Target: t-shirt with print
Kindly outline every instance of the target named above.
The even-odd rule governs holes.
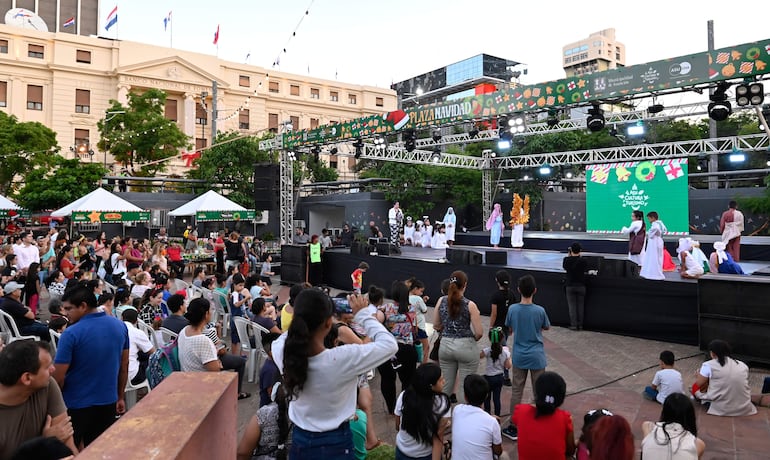
[[[398,342],[403,344],[412,345],[414,341],[413,336],[413,325],[407,314],[399,313],[399,308],[397,304],[389,303],[378,308],[383,312],[385,319],[384,324],[394,336]],[[414,309],[410,307],[409,311],[413,313]]]
[[[490,305],[496,305],[497,307],[495,322],[491,327],[505,327],[505,322],[508,310],[510,305],[516,302],[516,296],[513,290],[508,289],[506,290],[498,290],[490,297]],[[508,335],[507,330],[505,335]]]
[[[362,288],[363,270],[359,268],[356,268],[351,275],[353,287],[354,290],[358,289],[359,290]]]
[[[9,459],[18,446],[25,441],[42,435],[43,428],[46,421],[46,416],[50,415],[53,418],[65,412],[66,408],[58,384],[51,376],[48,386],[33,393],[25,403],[14,406],[8,406],[0,404],[0,446],[0,460]]]
[[[205,335],[201,334],[189,336],[185,333],[189,330],[185,328],[180,333],[178,337],[178,343],[180,367],[183,372],[202,372],[206,371],[205,364],[218,360],[216,348],[210,339]]]

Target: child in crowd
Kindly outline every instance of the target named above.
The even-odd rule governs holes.
[[[520,460],[536,459],[541,460],[561,460],[574,454],[575,450],[575,443],[572,419],[570,413],[558,408],[563,404],[566,393],[566,384],[563,378],[557,373],[546,371],[535,381],[535,407],[528,404],[516,404],[512,418],[513,422],[518,429],[518,452]]]
[[[112,293],[106,292],[101,294],[98,298],[98,305],[103,311],[109,315],[113,316],[114,296]]]
[[[61,309],[62,307],[62,302],[60,298],[53,298],[49,301],[49,305],[48,307],[50,315],[51,320],[61,317],[63,317]]]
[[[46,281],[46,286],[49,292],[51,298],[61,299],[63,295],[66,288],[66,278],[62,271],[54,270],[50,275]]]
[[[60,334],[67,328],[68,322],[67,318],[59,316],[59,317],[50,320],[48,324],[49,328],[50,329]]]
[[[415,312],[418,344],[422,346],[418,348],[418,361],[424,363],[428,362],[430,347],[429,340],[426,329],[425,314],[429,310],[425,302],[429,299],[424,293],[425,287],[423,282],[412,276],[406,283],[409,288],[409,301]]]
[[[476,374],[470,374],[465,379],[463,386],[466,404],[459,404],[454,407],[452,418],[452,460],[468,460],[497,458],[502,453],[502,440],[498,420],[480,409],[482,404],[488,404],[489,398],[489,386],[486,379]]]
[[[510,351],[507,346],[503,346],[503,341],[505,336],[501,327],[494,327],[489,330],[490,347],[483,348],[480,354],[481,359],[486,358],[485,374],[484,377],[489,385],[490,390],[489,394],[484,402],[484,410],[492,415],[490,400],[494,401],[494,415],[499,417],[501,412],[501,402],[500,397],[506,371],[512,367]]]
[[[357,268],[351,274],[351,278],[354,292],[360,295],[361,291],[363,282],[363,275],[369,268],[368,262],[361,262]]]
[[[628,421],[623,417],[617,414],[611,416],[601,417],[594,425],[591,430],[591,437],[588,445],[591,460],[631,460],[635,458],[634,438]],[[650,460],[646,456],[645,459]]]
[[[202,284],[206,277],[205,267],[199,266],[194,269],[194,271],[192,280],[192,284],[198,288],[202,287]]]
[[[270,403],[270,392],[274,384],[280,380],[280,372],[272,357],[272,344],[281,334],[271,332],[262,336],[262,345],[267,357],[259,372],[260,398],[260,407],[264,406]]]
[[[591,438],[591,430],[594,425],[601,417],[614,415],[608,410],[603,408],[601,409],[597,409],[589,410],[584,416],[584,421],[580,437],[578,441],[576,456],[577,460],[591,460],[590,451],[588,446]]]
[[[265,254],[263,260],[262,265],[260,269],[260,280],[271,287],[272,283],[271,277],[275,275],[275,272],[272,271],[272,265],[271,267],[272,259],[272,254]]]
[[[665,350],[660,353],[660,370],[656,372],[651,385],[644,388],[643,396],[647,399],[663,404],[667,396],[673,393],[685,393],[682,377],[680,372],[674,368],[675,356],[670,350]]]

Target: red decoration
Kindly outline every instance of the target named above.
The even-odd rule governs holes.
[[[199,159],[201,158],[201,154],[200,150],[195,152],[185,152],[182,154],[182,158],[185,162],[185,167],[192,167],[193,165],[194,160]]]

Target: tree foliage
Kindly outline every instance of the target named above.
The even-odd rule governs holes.
[[[224,184],[230,191],[228,198],[247,208],[254,208],[254,173],[256,164],[277,161],[273,154],[259,149],[260,138],[252,137],[243,137],[239,132],[231,131],[218,134],[214,146],[204,151],[199,159],[194,160],[194,166],[186,175],[191,179],[198,179],[206,181],[206,187],[210,189],[221,189]]]
[[[329,167],[316,155],[305,155],[304,167],[306,172],[306,177],[311,183],[337,181],[339,177],[337,170]],[[303,164],[298,161],[295,165],[295,169]]]
[[[66,159],[56,154],[52,159],[53,170],[46,167],[38,167],[27,174],[25,185],[19,192],[18,201],[25,208],[35,210],[56,209],[86,195],[98,187],[102,178],[108,171],[99,163],[82,163],[77,159]]]
[[[58,149],[55,132],[38,122],[18,122],[16,117],[0,111],[0,195],[10,195],[14,187],[14,178],[19,177],[25,178],[29,172],[38,167],[48,168],[54,163]]]
[[[124,106],[117,101],[111,100],[111,107],[107,110],[108,115],[97,123],[100,134],[100,139],[97,145],[100,150],[110,152],[116,160],[132,169],[136,166],[141,167],[142,175],[153,176],[157,173],[165,170],[165,162],[159,161],[177,155],[180,149],[191,148],[188,137],[183,133],[174,121],[165,117],[165,107],[166,95],[164,91],[156,89],[150,89],[141,94],[130,92],[128,96],[128,105]]]

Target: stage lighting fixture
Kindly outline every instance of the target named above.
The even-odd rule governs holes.
[[[357,138],[355,142],[352,144],[355,149],[354,158],[358,159],[362,156],[364,144],[361,138]]]
[[[538,172],[541,177],[546,178],[550,176],[552,172],[552,168],[551,167],[548,163],[545,163],[539,167]]]
[[[374,147],[376,151],[382,151],[386,150],[387,146],[386,138],[382,136],[378,136],[374,138]]]
[[[617,137],[618,133],[616,126],[616,124],[613,124],[611,128],[609,129],[608,134],[613,137]]]
[[[736,102],[738,106],[757,105],[763,104],[764,96],[764,89],[762,83],[756,82],[744,83],[736,86],[735,90],[736,98]]]
[[[605,123],[604,112],[598,104],[593,104],[591,109],[588,110],[587,127],[590,131],[595,132],[601,131],[605,127]]]
[[[521,180],[527,181],[531,179],[532,178],[531,173],[528,168],[521,171],[523,172],[522,173]]]
[[[710,102],[708,106],[708,111],[709,117],[716,121],[724,121],[731,115],[732,111],[731,104],[727,99],[726,92],[730,85],[729,83],[723,83],[725,82],[719,84],[714,92],[710,97]]]
[[[745,162],[746,158],[746,157],[745,153],[739,150],[733,150],[733,152],[729,155],[729,159],[730,163],[735,164],[737,164]]]
[[[513,135],[508,131],[500,128],[499,139],[497,144],[498,150],[502,151],[506,151],[512,147],[512,143]]]
[[[508,125],[511,133],[515,135],[524,133],[526,130],[526,123],[524,114],[516,114],[508,119]]]
[[[552,128],[558,125],[559,121],[557,117],[557,112],[554,110],[549,110],[548,113],[548,118],[546,119],[547,127]]]
[[[434,141],[434,142],[438,142],[442,137],[441,129],[440,128],[436,128],[434,129],[433,129],[431,134]]]
[[[661,104],[654,104],[650,106],[647,109],[648,114],[656,114],[661,112],[664,110],[664,106]]]
[[[708,155],[704,153],[702,153],[698,155],[697,160],[697,170],[700,171],[707,171],[709,162]]]
[[[416,148],[416,134],[414,129],[410,128],[403,131],[403,138],[405,149],[409,152],[413,152]]]
[[[564,177],[568,179],[572,179],[574,175],[572,171],[571,170],[567,170],[565,174],[564,173]]]
[[[468,132],[469,137],[473,138],[479,135],[479,130],[478,128],[474,126]]]
[[[636,137],[641,136],[645,134],[645,126],[643,121],[639,121],[634,124],[627,126],[626,131],[627,135],[631,137]]]
[[[433,150],[433,152],[429,160],[433,163],[439,163],[441,160],[441,151],[439,146],[435,146]]]

